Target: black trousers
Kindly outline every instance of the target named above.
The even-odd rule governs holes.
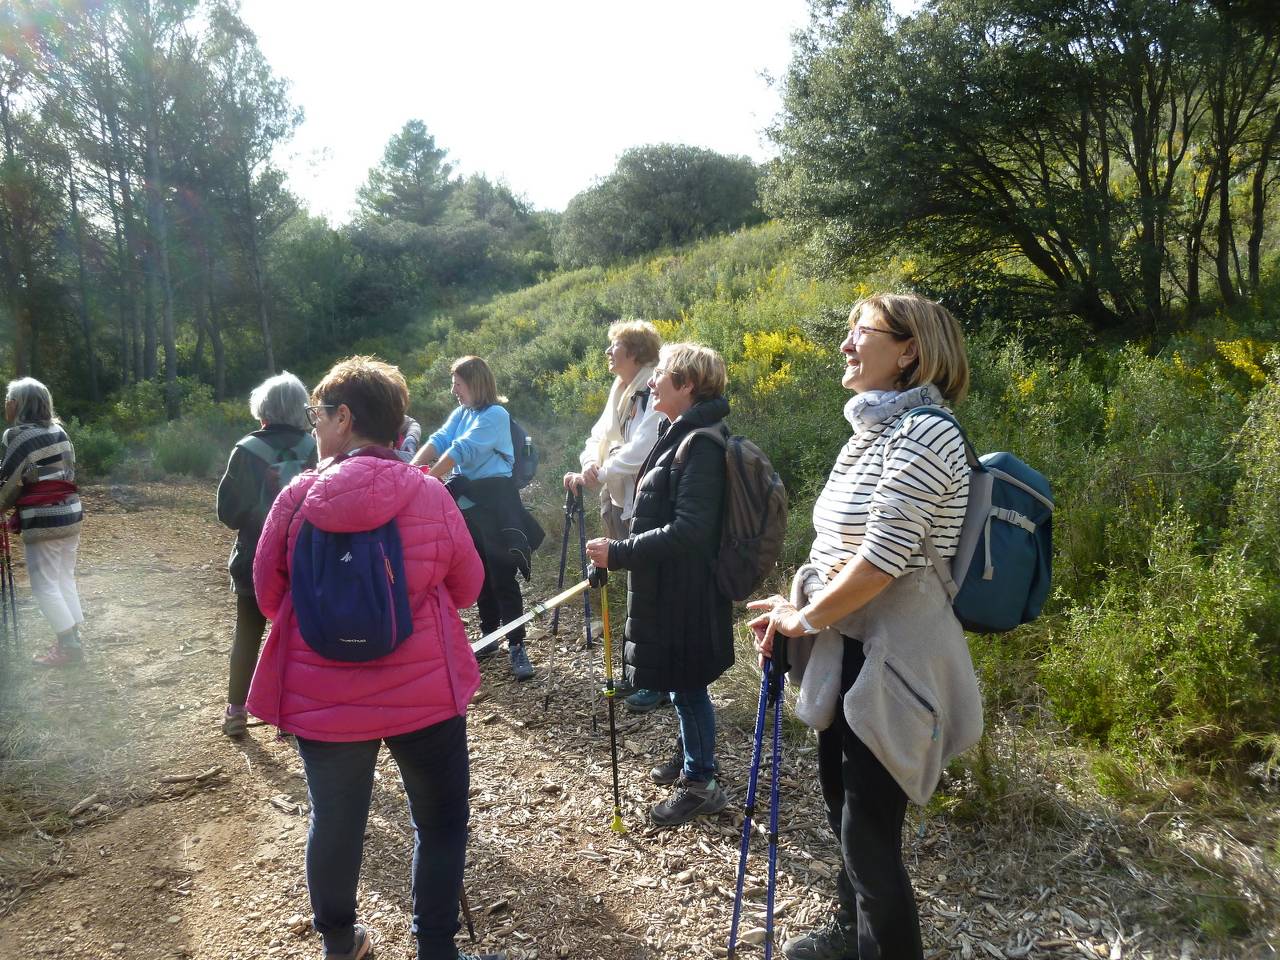
[[[912,888],[902,858],[902,832],[908,800],[904,792],[868,748],[850,729],[841,708],[831,726],[818,734],[819,775],[830,824],[841,845],[843,864],[838,880],[840,904],[856,933],[858,960],[922,960],[923,952],[918,914]],[[852,686],[865,662],[861,641],[845,637],[840,697]]]
[[[484,565],[485,577],[477,602],[482,634],[486,634],[523,615],[523,601],[517,578],[517,567],[508,556],[500,556],[485,550],[485,539],[479,529],[472,524],[469,514],[481,507],[473,507],[463,513],[477,551]],[[508,644],[521,644],[525,638],[525,630],[523,626],[512,631],[507,637]]]
[[[469,765],[465,718],[460,716],[405,734],[384,738],[399,769],[413,825],[412,885],[413,927],[419,960],[457,960],[455,941],[469,821]],[[297,738],[297,747],[305,768],[311,811],[305,861],[315,929],[322,934],[328,952],[351,951],[356,918],[357,889],[380,740],[325,742]]]

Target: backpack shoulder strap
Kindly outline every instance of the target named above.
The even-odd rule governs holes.
[[[237,441],[236,446],[248,452],[269,464],[275,464],[279,458],[279,450],[259,437],[248,435]]]
[[[673,466],[682,466],[687,459],[689,447],[694,439],[699,436],[705,436],[717,443],[721,448],[727,450],[728,440],[728,431],[718,424],[713,426],[695,429],[685,436],[678,444],[673,460]]]
[[[955,416],[945,408],[929,405],[914,407],[908,412],[908,416],[915,413],[923,413],[952,423],[960,433],[965,449],[966,459],[971,469],[982,470],[981,462],[964,429]],[[898,430],[902,430],[906,420],[904,416],[903,424],[899,425]]]

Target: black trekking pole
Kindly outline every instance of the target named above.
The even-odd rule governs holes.
[[[771,768],[772,774],[770,802],[769,862],[766,909],[766,935],[763,949],[766,960],[772,957],[778,825],[778,796],[780,765],[780,740],[786,665],[785,656],[786,637],[775,633],[772,654],[764,663],[751,760],[733,908],[727,955],[728,960],[733,960],[736,956],[747,860],[753,825],[767,705],[774,706]]]
[[[563,590],[566,570],[568,545],[574,507],[574,493],[570,489],[566,494],[564,509],[564,525],[557,583],[557,590]],[[560,609],[558,606],[553,614],[550,631],[551,647],[548,668],[549,681],[543,704],[544,712],[548,711],[555,684],[556,676],[554,669],[555,650],[559,624]]]
[[[626,832],[621,813],[619,778],[617,752],[617,735],[615,709],[615,695],[613,675],[611,629],[609,620],[607,591],[608,573],[606,569],[593,566],[589,578],[592,584],[601,591],[601,599],[604,667],[605,677],[605,694],[608,705],[610,732],[610,743],[614,805],[611,829],[616,833],[621,834]]]
[[[588,579],[593,568],[589,563],[586,551],[586,524],[582,493],[580,489],[576,494],[576,509],[582,570],[582,576]],[[589,593],[584,593],[585,646],[589,649],[593,646],[591,626],[592,621],[590,599]]]
[[[586,525],[582,491],[580,488],[575,495],[575,508],[579,535],[580,553],[583,577],[589,579],[595,567],[589,563],[586,552]],[[589,654],[593,646],[592,633],[592,616],[589,592],[584,594],[584,626],[585,646]],[[598,688],[598,678],[594,658],[588,658],[591,665],[591,681],[593,687]],[[596,712],[593,704],[591,716],[591,729],[593,734],[597,733],[598,727]]]
[[[564,526],[557,584],[557,590],[563,590],[566,570],[568,545],[571,525],[573,521],[575,506],[575,492],[569,489],[566,493],[564,509]],[[550,634],[555,637],[558,633],[559,621],[559,608],[557,608],[553,616]]]
[[[474,943],[477,940],[473,918],[464,885],[460,892],[460,906],[467,927],[470,940]]]

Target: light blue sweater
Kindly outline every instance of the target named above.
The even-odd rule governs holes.
[[[456,465],[456,472],[468,479],[475,480],[511,475],[514,456],[512,445],[509,414],[501,404],[494,404],[481,410],[458,405],[439,429],[429,437],[428,442],[441,456],[449,456]]]

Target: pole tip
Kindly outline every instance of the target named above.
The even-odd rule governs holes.
[[[612,821],[611,828],[614,833],[621,834],[625,834],[627,830],[619,813],[615,813]]]

